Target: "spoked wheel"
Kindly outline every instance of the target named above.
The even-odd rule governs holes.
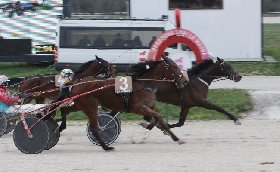
[[[120,130],[120,121],[117,116],[115,118],[106,113],[101,113],[98,115],[99,133],[99,134],[102,139],[105,143],[107,145],[109,145],[113,143],[117,138],[119,134]],[[101,145],[100,144],[93,134],[90,129],[90,124],[88,121],[87,128],[87,135],[91,142],[97,145]]]
[[[47,145],[47,146],[43,149],[48,150],[55,146],[59,140],[60,136],[59,128],[58,128],[59,126],[55,119],[51,118],[47,120],[46,123],[48,127],[49,131],[49,141]]]
[[[121,120],[117,117],[114,118],[115,120],[118,124],[118,130],[119,128],[118,134],[120,134],[121,130]],[[108,115],[112,112],[108,111],[105,111],[99,114],[108,114]],[[119,111],[117,114],[111,115],[110,116],[114,117],[114,116],[119,114]]]
[[[25,131],[23,123],[21,121],[17,123],[13,133],[13,138],[15,145],[22,153],[29,154],[37,154],[42,152],[47,145],[49,140],[49,130],[47,124],[43,121],[39,121],[38,122],[39,118],[33,117],[26,117],[25,120],[28,126],[29,127],[30,127],[34,124],[35,124],[31,130],[30,129],[32,136],[30,139]]]
[[[0,114],[0,137],[4,134],[5,134],[7,126],[7,122],[6,118],[4,114]]]
[[[7,121],[7,126],[6,130],[4,134],[6,134],[12,131],[15,127],[16,123],[16,119],[12,119]]]

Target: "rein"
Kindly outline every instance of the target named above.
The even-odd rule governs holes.
[[[55,102],[51,104],[48,104],[37,109],[30,111],[25,112],[22,114],[27,114],[37,111],[41,109],[44,109],[51,106],[56,105],[72,100],[85,95],[90,94],[90,93],[95,92],[104,88],[106,88],[114,86],[116,84],[112,84],[110,85],[106,85],[102,87],[86,92],[79,94],[78,95],[63,99],[63,100]],[[41,120],[46,116],[52,112],[57,109],[57,108],[49,112],[43,116],[35,123],[29,128],[31,129],[33,127]]]
[[[43,76],[38,76],[40,77],[37,76],[35,77],[33,77],[26,80],[24,80],[18,83],[7,86],[5,86],[3,87],[10,88],[14,88],[14,87],[29,81],[35,79],[42,77],[45,77]],[[46,77],[52,76],[50,75]]]
[[[51,81],[45,83],[41,85],[28,89],[22,92],[25,93],[35,89],[46,85],[50,83],[51,83],[55,82],[51,80]]]
[[[217,82],[222,80],[226,80],[230,78],[223,76],[203,76],[205,77],[212,78],[212,77],[216,79],[216,80],[211,81],[213,82]],[[199,77],[195,77],[207,86],[209,87],[209,84],[205,81]]]
[[[28,97],[36,97],[42,94],[56,91],[64,88],[71,87],[84,84],[86,83],[100,81],[104,81],[102,80],[95,80],[93,81],[81,82],[70,85],[64,86],[62,87],[49,90],[43,91],[38,92],[28,93]]]

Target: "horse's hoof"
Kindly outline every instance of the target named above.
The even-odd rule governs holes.
[[[185,144],[186,142],[180,139],[177,141],[179,145]]]
[[[114,147],[108,147],[103,150],[109,151],[113,151],[114,149]]]
[[[168,132],[167,131],[163,131],[163,134],[166,135],[170,136]]]
[[[235,123],[233,124],[237,125],[241,125],[241,122],[238,120],[237,120],[233,122]]]
[[[147,128],[148,124],[147,122],[139,122],[138,125],[140,125],[144,128]]]

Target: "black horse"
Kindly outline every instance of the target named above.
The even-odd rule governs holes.
[[[229,119],[233,120],[235,124],[240,125],[241,123],[236,117],[217,105],[213,104],[206,99],[210,85],[213,80],[218,78],[225,77],[236,82],[240,81],[242,77],[228,62],[222,59],[218,58],[214,59],[205,60],[200,64],[194,67],[188,71],[189,78],[189,82],[188,86],[181,89],[174,84],[170,84],[168,88],[162,89],[158,89],[156,93],[157,101],[174,105],[181,106],[181,110],[180,115],[179,122],[175,124],[168,124],[169,128],[179,127],[183,126],[190,108],[197,106],[211,110],[215,110],[226,115]],[[150,65],[151,62],[144,63],[138,64],[130,68],[129,73],[133,74],[134,78],[136,77],[139,79],[162,79],[160,74],[155,74],[156,70],[147,69],[146,65]],[[148,123],[140,123],[145,129],[147,124]],[[144,119],[149,122],[152,118],[146,117]],[[115,114],[115,111],[110,114]],[[171,78],[165,78],[168,79],[173,79]]]

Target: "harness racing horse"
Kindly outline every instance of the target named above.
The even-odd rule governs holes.
[[[34,76],[29,76],[24,79],[20,84],[19,88],[19,92],[24,92],[29,94],[29,95],[35,92],[35,93],[42,92],[39,96],[29,96],[25,99],[24,103],[30,103],[34,98],[36,102],[36,104],[43,104],[46,98],[52,99],[58,96],[59,92],[55,84],[55,75],[32,75]],[[76,71],[74,72],[73,81],[74,81],[83,77],[92,75],[102,77],[115,77],[116,70],[106,61],[96,56],[96,60],[92,60],[85,63]],[[47,90],[55,90],[53,91],[44,92]]]
[[[100,80],[96,80],[96,78],[88,77],[81,80],[86,83],[76,86],[72,87],[71,96],[74,97],[81,94],[88,92],[90,93],[78,98],[74,99],[75,105],[86,114],[89,120],[90,124],[90,128],[95,137],[98,141],[104,150],[110,150],[115,148],[107,146],[102,139],[99,134],[98,119],[98,106],[100,105],[114,111],[123,112],[128,112],[138,114],[145,116],[150,116],[154,118],[154,122],[148,125],[146,129],[152,129],[157,123],[167,132],[168,132],[172,139],[182,145],[182,141],[173,134],[164,122],[156,107],[156,95],[155,93],[159,87],[164,87],[171,81],[153,80],[146,80],[136,81],[132,82],[133,88],[133,92],[126,94],[127,98],[129,99],[128,108],[126,108],[127,103],[125,101],[124,95],[115,93],[115,79]],[[172,73],[176,78],[175,82],[177,83],[178,87],[182,88],[186,86],[187,84],[186,78],[183,76],[178,66],[174,62],[170,60],[169,61],[167,57],[163,57],[170,66],[168,71]],[[98,90],[94,92],[89,91]]]
[[[54,84],[55,76],[32,76],[34,77],[29,77],[25,79],[25,82],[21,83],[19,91],[22,92],[28,92],[28,96],[25,101],[24,103],[26,103],[30,102],[33,98],[36,100],[36,104],[38,104],[43,103],[46,98],[53,99],[53,98],[58,96],[60,91]],[[89,61],[83,64],[78,70],[74,72],[73,81],[78,80],[79,80],[84,77],[89,76],[109,78],[110,77],[115,77],[116,73],[116,70],[106,61],[96,56],[96,60]],[[60,123],[59,129],[60,133],[63,129],[66,129],[66,121],[67,115],[71,112],[75,112],[80,110],[75,105],[60,108],[62,118],[59,121],[61,120],[61,125]],[[33,97],[31,93],[38,93],[38,92],[44,92],[38,96]],[[31,87],[36,89],[27,89]]]
[[[205,108],[211,110],[215,110],[226,115],[230,119],[234,121],[234,124],[240,125],[241,123],[235,116],[226,111],[222,108],[210,102],[206,99],[208,92],[209,87],[213,80],[218,78],[225,77],[235,82],[239,82],[242,77],[228,62],[222,59],[218,58],[216,60],[214,59],[205,60],[201,63],[188,71],[189,78],[189,82],[188,86],[181,89],[176,86],[171,84],[168,88],[160,89],[160,87],[156,93],[157,101],[174,105],[181,106],[181,110],[180,115],[179,122],[175,124],[167,124],[170,128],[179,127],[183,126],[190,108],[195,106]],[[159,71],[155,70],[150,70],[146,72],[146,68],[140,67],[143,65],[135,65],[130,68],[129,72],[137,76],[138,78],[161,79],[163,76],[160,75]],[[149,122],[152,119],[146,117],[145,120]],[[144,128],[146,125],[146,123],[140,123]]]
[[[175,75],[179,78],[174,77],[174,74],[171,73],[170,70],[177,71],[179,71],[179,69],[177,65],[173,64],[174,62],[170,59],[168,59],[168,58],[164,56],[162,57],[166,59],[162,61],[150,61],[147,63],[152,64],[154,64],[148,67],[150,68],[146,70],[148,71],[154,69],[155,65],[158,68],[155,68],[157,72],[152,73],[153,76],[155,76],[155,79],[159,79],[161,80],[164,78],[168,78],[172,80],[178,80],[181,76],[182,75],[180,71],[177,75]],[[70,106],[68,107],[62,107],[60,108],[62,116],[62,122],[59,129],[61,133],[65,128],[66,130],[66,115],[70,113],[71,112],[75,112],[80,111],[78,107],[77,109],[77,106]],[[112,116],[116,115],[119,112],[113,111],[109,114]],[[139,63],[145,67],[148,66],[144,63],[141,62]],[[157,65],[157,64],[161,63],[163,64],[157,66]],[[178,84],[180,82],[175,82],[175,84]],[[139,73],[144,72],[142,71],[138,71]],[[174,82],[171,82],[173,84],[174,86]],[[135,77],[132,78],[136,79]],[[170,82],[171,81],[168,81],[166,82]],[[133,71],[136,72],[136,71],[137,70]],[[65,97],[63,98],[68,98],[66,97]],[[181,85],[180,87],[182,87]],[[53,108],[55,108],[54,106]]]

